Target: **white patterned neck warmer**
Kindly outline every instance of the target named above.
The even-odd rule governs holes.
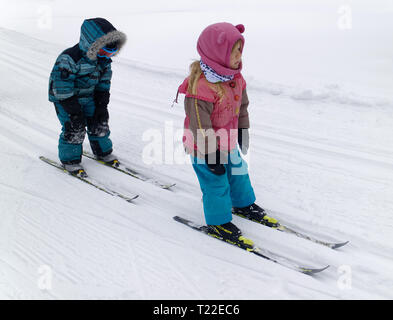
[[[214,70],[209,66],[206,64],[201,60],[200,61],[200,65],[201,69],[204,74],[207,81],[211,83],[225,82],[228,81],[233,80],[234,76],[235,75],[226,76],[220,75]]]

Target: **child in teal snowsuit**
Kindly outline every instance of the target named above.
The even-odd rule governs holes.
[[[82,146],[86,133],[86,126],[89,140],[93,153],[99,158],[104,159],[110,157],[112,150],[112,145],[108,123],[109,116],[107,108],[109,101],[111,80],[112,74],[110,57],[117,53],[127,40],[125,34],[119,31],[109,22],[102,18],[86,19],[82,24],[80,40],[75,46],[64,51],[58,57],[50,75],[49,86],[49,101],[54,103],[57,115],[62,126],[62,130],[59,140],[59,157],[64,166],[80,165],[82,155]]]

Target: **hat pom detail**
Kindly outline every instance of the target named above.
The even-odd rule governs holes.
[[[245,28],[243,24],[239,24],[235,26],[239,31],[241,33],[243,33],[245,30]]]

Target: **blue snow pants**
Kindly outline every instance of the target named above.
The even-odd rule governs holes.
[[[237,148],[228,155],[228,163],[224,164],[226,172],[223,176],[216,175],[210,171],[205,161],[199,158],[191,156],[191,162],[198,178],[203,195],[203,205],[206,223],[209,225],[218,225],[227,223],[232,220],[232,207],[245,207],[254,203],[256,199],[248,174],[248,165],[241,156]]]
[[[62,126],[62,130],[59,138],[58,151],[59,158],[62,163],[78,163],[81,161],[83,149],[83,142],[76,144],[69,141],[65,138],[65,132],[66,128],[65,123],[70,120],[69,114],[67,113],[61,105],[61,103],[55,103],[56,110],[57,116]],[[92,149],[94,154],[99,155],[104,155],[112,153],[112,143],[109,137],[110,135],[110,130],[104,135],[97,136],[92,134],[87,129],[88,138]],[[83,113],[86,118],[93,117],[95,109],[94,99],[88,99],[85,103],[81,104]]]

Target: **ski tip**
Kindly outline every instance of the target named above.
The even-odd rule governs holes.
[[[312,275],[323,271],[330,267],[330,265],[328,265],[322,268],[300,268],[300,271],[305,274]]]
[[[332,249],[336,249],[344,246],[349,243],[349,241],[345,241],[347,242],[337,243],[332,246]]]
[[[133,196],[127,200],[127,202],[131,202],[139,197],[139,195],[135,195]]]

